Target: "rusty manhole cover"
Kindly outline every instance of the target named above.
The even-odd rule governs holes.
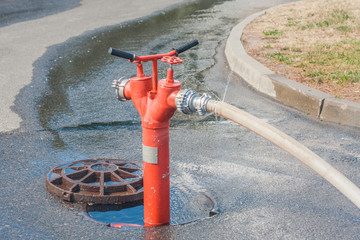
[[[100,204],[120,204],[128,202],[143,201],[143,183],[142,170],[136,164],[120,159],[88,159],[73,162],[55,167],[47,174],[46,185],[48,190],[52,193],[67,201]]]

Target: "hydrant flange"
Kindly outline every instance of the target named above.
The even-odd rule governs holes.
[[[190,89],[183,89],[185,90],[180,90],[176,96],[175,100],[175,104],[177,108],[177,110],[186,114],[190,114],[196,112],[198,112],[201,116],[206,114],[208,112],[207,108],[207,104],[211,97],[209,94],[205,93],[201,95],[194,90]]]
[[[114,80],[112,86],[114,89],[115,87],[116,94],[119,101],[127,101],[128,99],[127,100],[124,93],[125,85],[131,80],[129,79],[125,79],[121,78],[117,80]]]

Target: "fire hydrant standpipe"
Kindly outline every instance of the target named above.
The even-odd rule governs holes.
[[[175,99],[179,91],[181,86],[180,82],[173,79],[173,72],[172,65],[183,61],[175,56],[197,45],[199,41],[195,40],[179,48],[175,49],[168,53],[164,54],[145,56],[138,56],[112,48],[108,49],[110,54],[127,59],[131,62],[137,63],[137,75],[129,80],[123,80],[115,81],[114,86],[119,94],[118,98],[122,101],[131,99],[142,120],[143,142],[143,175],[144,197],[144,222],[145,226],[156,226],[168,224],[170,221],[170,183],[169,160],[169,131],[170,119],[176,110]],[[159,59],[171,65],[166,78],[157,82],[157,61]],[[143,70],[142,63],[152,61],[153,65],[152,72],[152,77],[144,74]]]

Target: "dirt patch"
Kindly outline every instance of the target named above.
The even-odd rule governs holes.
[[[311,0],[281,7],[268,12],[256,19],[244,29],[242,41],[247,53],[276,73],[280,75],[343,99],[360,102],[360,0]]]

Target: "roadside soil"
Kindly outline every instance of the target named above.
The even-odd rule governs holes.
[[[288,78],[332,95],[338,98],[344,99],[356,102],[360,102],[360,80],[355,80],[345,83],[341,83],[337,80],[331,80],[321,81],[319,77],[314,73],[324,72],[324,70],[315,71],[318,67],[322,67],[330,72],[330,67],[318,66],[311,64],[303,64],[301,58],[297,59],[297,55],[300,51],[303,57],[306,54],[311,54],[316,51],[313,46],[321,46],[319,45],[329,46],[329,51],[337,48],[346,41],[353,41],[360,42],[360,24],[358,17],[360,14],[360,0],[311,0],[283,6],[272,10],[258,17],[245,28],[241,39],[247,53],[261,63],[276,73]],[[356,55],[351,57],[357,62],[351,66],[351,70],[358,75],[360,70],[360,63],[358,58],[360,55],[360,46],[355,45],[354,51]],[[341,69],[342,64],[337,57],[337,62],[330,63],[341,72],[345,72],[350,71]],[[337,16],[335,13],[341,13],[342,18]],[[340,46],[345,48],[348,46]]]

